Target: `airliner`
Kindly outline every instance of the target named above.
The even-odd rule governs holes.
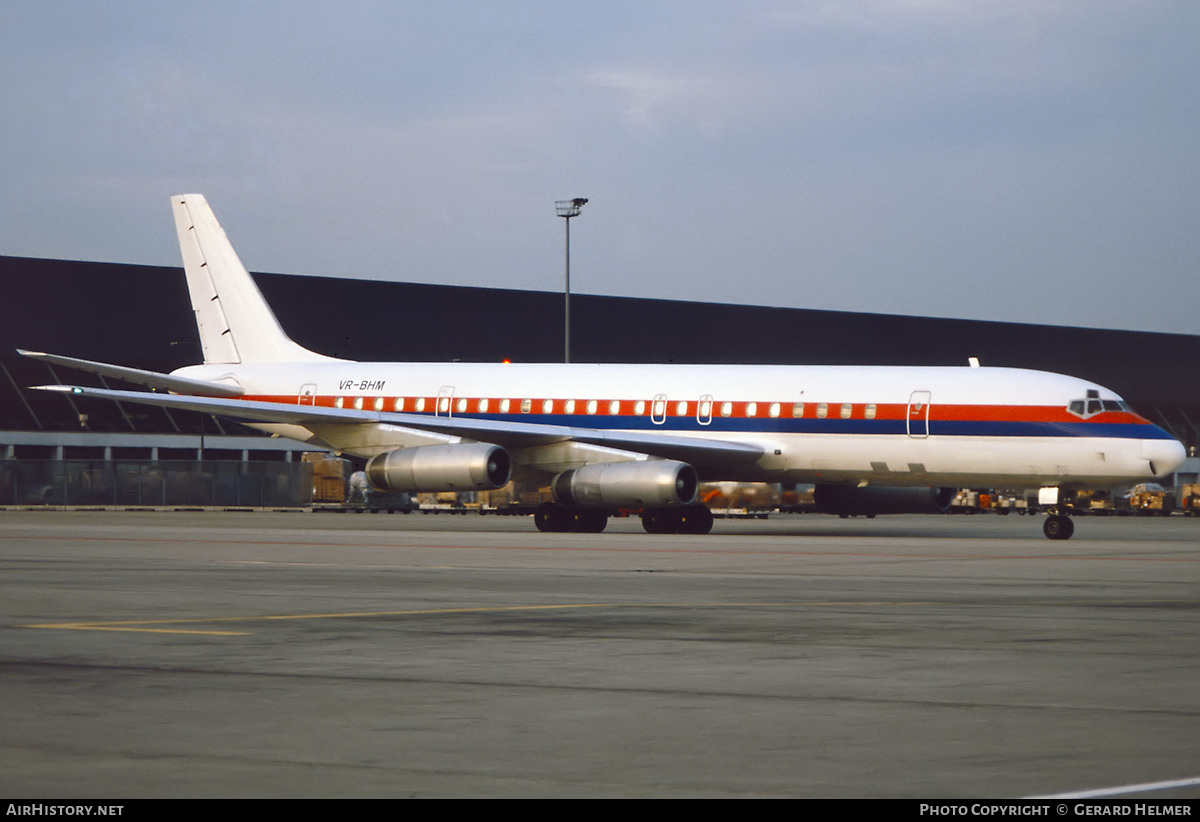
[[[534,523],[543,532],[600,532],[616,510],[639,511],[646,532],[708,534],[713,516],[696,498],[703,480],[814,484],[817,510],[842,516],[946,511],[958,488],[1039,489],[1058,501],[1044,521],[1045,536],[1067,540],[1074,532],[1069,501],[1075,489],[1113,488],[1172,473],[1186,456],[1181,443],[1137,414],[1113,391],[1085,380],[1041,371],[988,367],[883,367],[356,362],[325,356],[294,343],[279,324],[202,194],[170,198],[204,361],[167,374],[24,350],[25,356],[150,387],[150,393],[54,384],[38,389],[221,415],[324,449],[365,459],[368,480],[376,489],[402,492],[495,490],[514,480],[550,487],[553,501],[536,508]]]

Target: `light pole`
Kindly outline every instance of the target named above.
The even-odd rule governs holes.
[[[565,283],[564,306],[564,363],[570,363],[570,219],[579,215],[582,207],[588,202],[587,198],[577,197],[570,200],[555,201],[556,215],[565,219]]]

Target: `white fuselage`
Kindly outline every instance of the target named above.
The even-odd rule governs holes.
[[[1129,410],[1115,393],[1088,381],[1050,373],[1006,368],[412,363],[328,362],[191,366],[175,374],[241,386],[245,399],[381,412],[489,420],[515,425],[526,423],[756,444],[763,454],[754,462],[708,460],[697,465],[705,479],[1010,488],[1046,486],[1109,487],[1170,472],[1185,456],[1180,443]],[[259,426],[364,457],[417,444],[454,441],[457,437],[418,431],[382,420],[370,425]],[[514,458],[526,468],[550,472],[596,458],[561,445],[514,448]]]

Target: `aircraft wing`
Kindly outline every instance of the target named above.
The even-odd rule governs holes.
[[[601,430],[592,428],[403,413],[307,406],[203,396],[188,396],[61,385],[44,385],[35,389],[70,393],[75,396],[98,398],[214,414],[240,421],[299,424],[387,424],[415,430],[437,433],[509,447],[523,447],[570,441],[635,451],[651,456],[688,462],[749,463],[763,455],[763,449],[756,444],[673,434],[660,434],[653,432]]]

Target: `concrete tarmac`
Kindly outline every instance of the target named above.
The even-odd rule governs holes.
[[[614,520],[602,535],[541,535],[528,518],[282,513],[6,512],[0,519],[0,795],[44,798],[247,797],[1023,797],[1181,780],[1176,788],[1141,793],[1155,798],[1196,797],[1200,759],[1200,520],[1082,518],[1070,542],[1044,540],[1039,518],[987,515],[837,520],[813,515],[719,522],[709,537],[646,535],[637,520]]]

